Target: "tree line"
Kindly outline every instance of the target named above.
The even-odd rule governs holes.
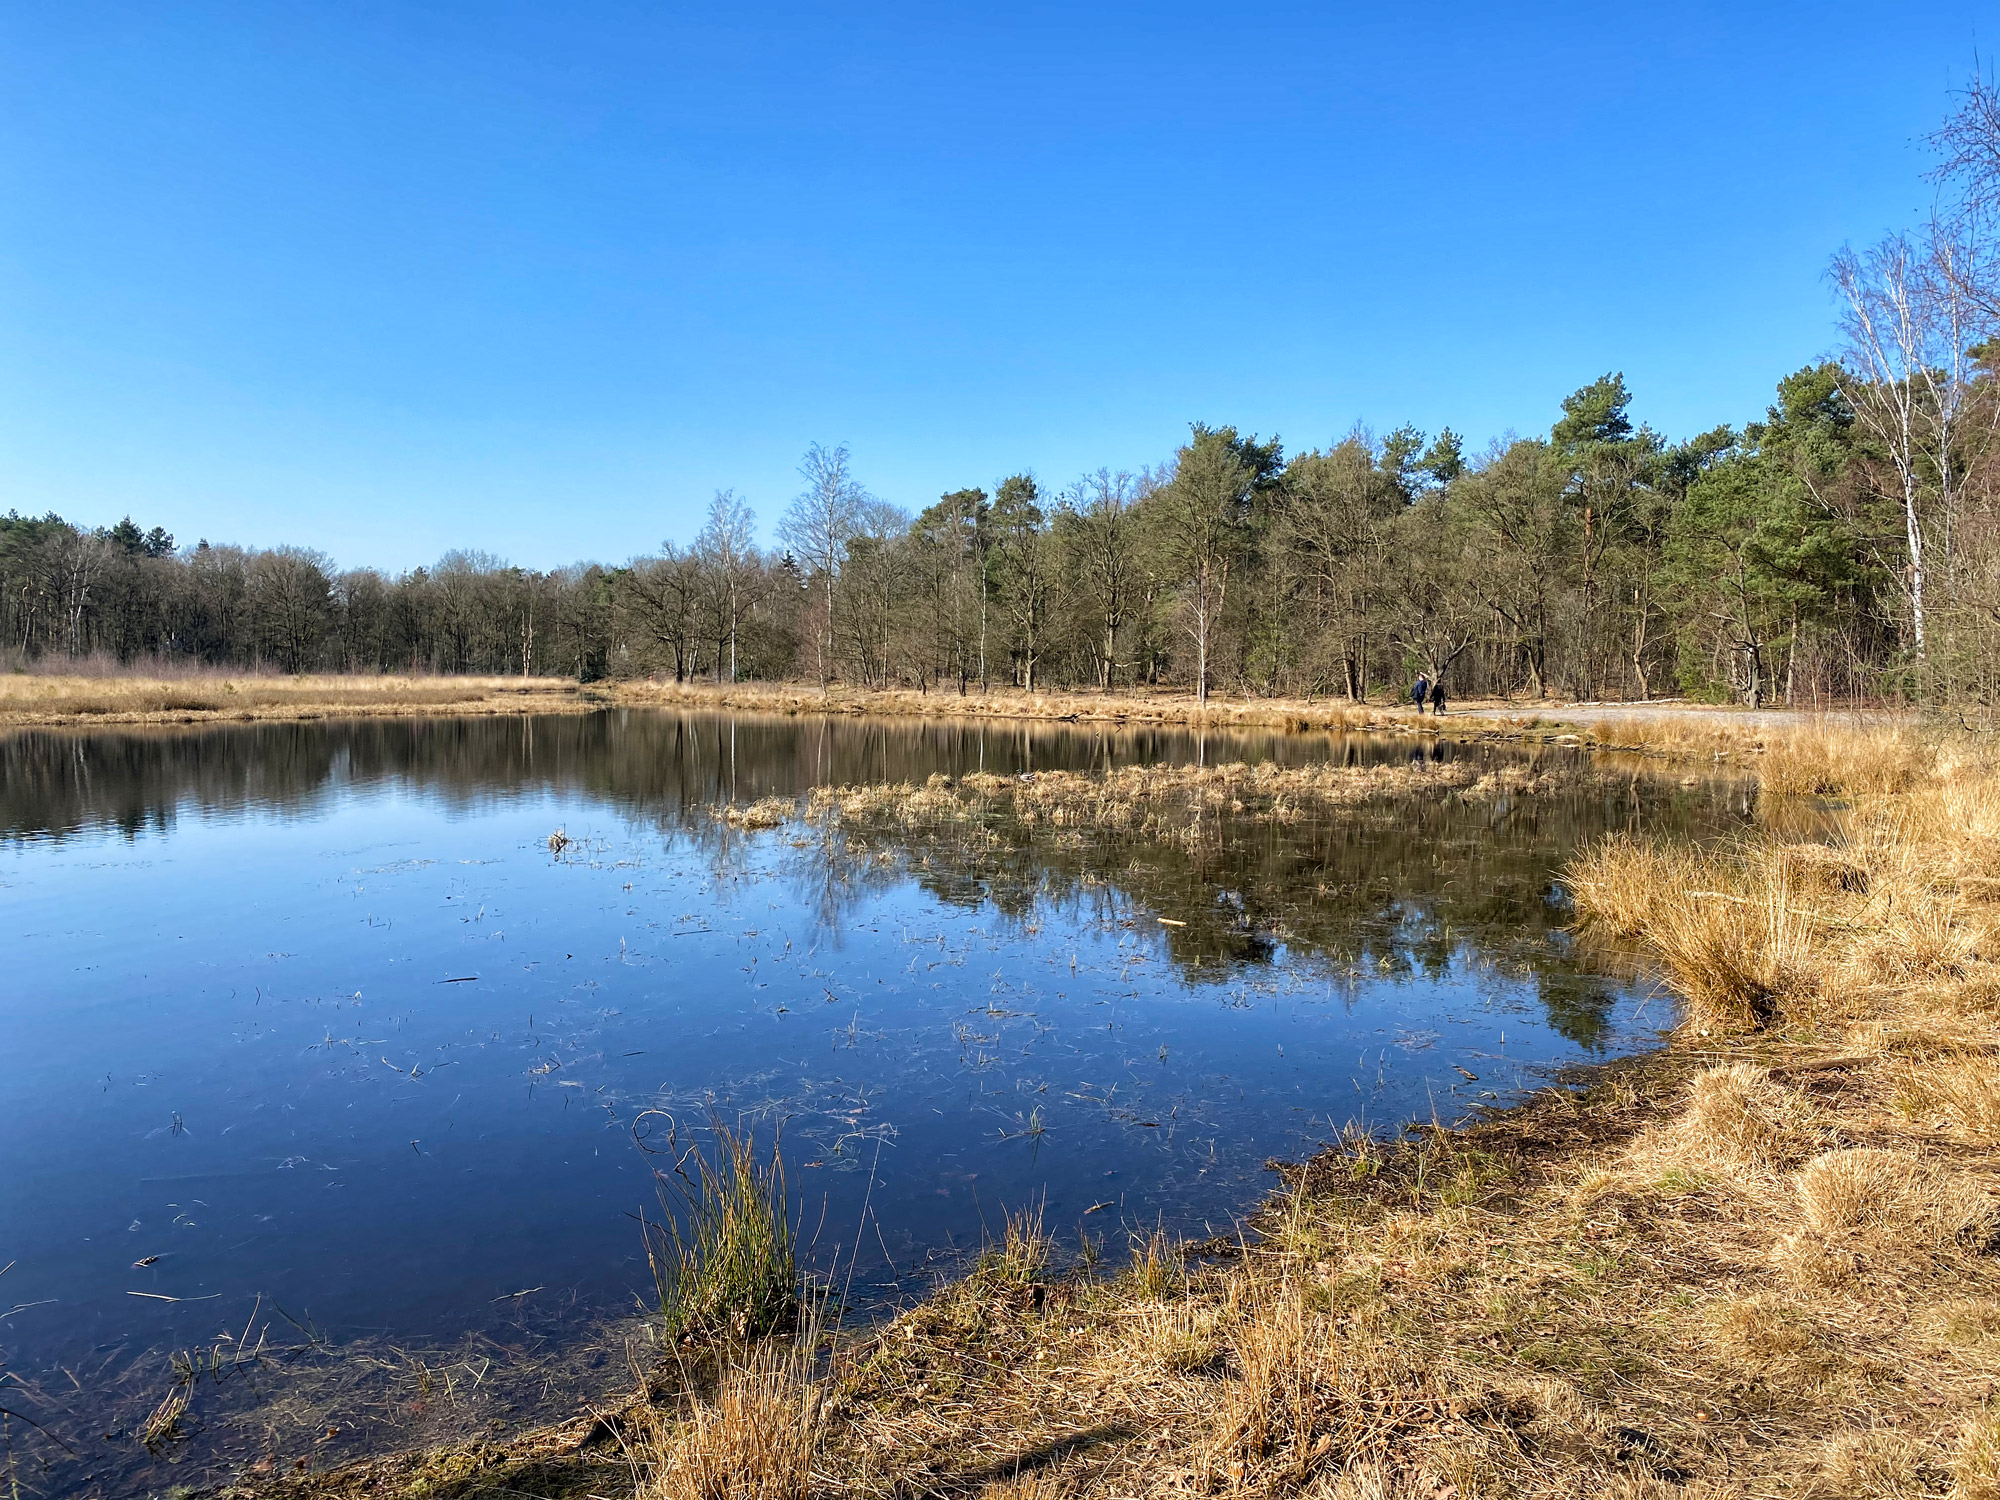
[[[467,551],[394,577],[296,547],[180,546],[162,529],[76,527],[56,517],[0,516],[0,648],[21,659],[99,657],[286,669],[794,679],[965,693],[976,687],[1154,686],[1362,698],[1425,672],[1461,695],[1692,696],[1749,701],[2000,699],[2000,339],[2000,90],[1976,77],[1936,137],[1938,205],[1924,228],[1835,256],[1829,274],[1841,310],[1839,355],[1784,376],[1761,419],[1672,442],[1634,418],[1623,376],[1608,373],[1561,400],[1548,431],[1469,451],[1453,431],[1352,429],[1336,442],[1288,455],[1278,440],[1201,422],[1159,466],[1049,486],[1030,471],[947,493],[914,516],[867,493],[845,447],[812,447],[771,549],[757,544],[755,516],[733,492],[717,494],[697,535],[616,567],[589,563],[542,573]]]

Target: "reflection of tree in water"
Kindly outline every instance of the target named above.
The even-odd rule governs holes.
[[[1599,1034],[1608,988],[1570,951],[1555,873],[1580,843],[1633,824],[1702,837],[1748,815],[1741,784],[1676,785],[1635,776],[1608,788],[1471,801],[1447,795],[1347,806],[1293,823],[1226,817],[1216,837],[1185,844],[993,819],[968,828],[844,830],[814,821],[747,835],[716,820],[714,807],[833,785],[923,781],[930,776],[1231,760],[1381,764],[1410,759],[1411,743],[1342,736],[1216,735],[1045,725],[619,712],[575,716],[341,721],[96,734],[33,731],[0,738],[0,838],[61,837],[84,829],[165,830],[181,816],[320,815],[344,795],[388,788],[418,791],[457,811],[557,793],[590,797],[625,816],[701,846],[725,869],[751,850],[778,848],[832,941],[859,902],[909,878],[944,902],[990,906],[1020,925],[1047,915],[1137,923],[1192,980],[1271,963],[1280,954],[1342,977],[1447,976],[1473,964],[1534,985],[1555,1026],[1580,1043]],[[1446,745],[1441,753],[1505,762],[1519,757]]]
[[[807,718],[619,710],[587,715],[356,720],[106,732],[26,731],[0,737],[0,839],[61,836],[92,828],[117,828],[129,836],[170,827],[178,817],[228,815],[249,811],[311,816],[343,792],[393,786],[417,789],[457,809],[555,792],[581,793],[666,826],[686,825],[699,808],[832,784],[923,780],[930,775],[1193,762],[1197,757],[1285,761],[1379,761],[1407,756],[1408,745],[1329,735],[1207,735],[1203,744],[1187,731],[903,719]]]
[[[1435,983],[1471,970],[1532,987],[1552,1027],[1580,1046],[1599,1044],[1614,1000],[1613,982],[1577,953],[1567,928],[1571,908],[1555,877],[1580,845],[1634,825],[1690,837],[1711,837],[1743,821],[1742,789],[1712,782],[1689,788],[1633,775],[1589,789],[1480,800],[1449,795],[1342,806],[1290,823],[1244,817],[1229,818],[1216,836],[1191,845],[1133,836],[1088,833],[1000,816],[967,825],[852,827],[812,817],[766,833],[744,833],[711,821],[708,835],[689,830],[722,860],[755,849],[785,848],[782,864],[834,938],[862,902],[909,879],[944,903],[990,907],[1020,928],[1060,916],[1072,925],[1117,921],[1149,935],[1191,983],[1283,961],[1310,966],[1331,982],[1422,977]]]

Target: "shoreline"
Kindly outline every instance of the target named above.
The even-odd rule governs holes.
[[[721,1343],[659,1361],[625,1394],[566,1422],[362,1459],[324,1472],[247,1476],[210,1494],[230,1500],[530,1495],[687,1500],[679,1474],[733,1464],[731,1492],[785,1497],[991,1494],[1009,1500],[1216,1494],[1380,1500],[1598,1492],[1638,1500],[1792,1494],[2000,1495],[2000,877],[2000,772],[1981,745],[1893,723],[1650,721],[1623,730],[1634,743],[1564,732],[1544,717],[1477,737],[1539,737],[1689,760],[1750,759],[1765,790],[1843,798],[1841,840],[1790,842],[1775,822],[1728,851],[1614,840],[1572,866],[1568,883],[1590,921],[1648,947],[1687,1018],[1661,1046],[1574,1076],[1458,1127],[1419,1126],[1388,1142],[1354,1138],[1280,1171],[1282,1185],[1248,1209],[1240,1243],[1134,1244],[1126,1268],[1061,1267],[1038,1222],[1019,1218],[970,1270],[877,1324],[842,1330],[807,1362]],[[789,689],[749,700],[616,690],[625,706],[770,711]],[[1293,727],[1243,721],[1289,707],[1247,704],[1217,728]],[[772,1432],[803,1433],[804,1459],[771,1449]]]
[[[183,677],[80,677],[18,673],[0,677],[0,730],[152,727],[384,717],[441,717],[595,712],[613,708],[747,712],[780,716],[887,717],[1030,724],[1094,724],[1126,729],[1206,729],[1220,732],[1365,733],[1558,743],[1684,755],[1711,748],[1754,752],[1764,740],[1813,724],[1898,724],[1908,715],[1860,708],[1753,710],[1672,699],[1626,702],[1473,700],[1452,707],[1442,716],[1415,712],[1398,702],[1213,697],[1203,706],[1186,692],[998,690],[968,694],[773,683],[674,683],[643,679],[580,683],[564,678],[190,673]]]
[[[1036,1416],[1065,1418],[1072,1430],[1023,1443],[1022,1462],[980,1464],[969,1483],[944,1454],[923,1443],[912,1487],[886,1493],[995,1495],[996,1500],[1040,1500],[1036,1473],[1047,1459],[1091,1455],[1101,1444],[1156,1449],[1138,1411],[1122,1400],[1113,1425],[1049,1385],[1046,1375],[1067,1376],[1078,1338],[1127,1343],[1134,1318],[1151,1323],[1140,1335],[1152,1373],[1217,1376],[1228,1351],[1204,1344],[1199,1316],[1182,1321],[1178,1308],[1230,1302],[1229,1278],[1265,1257],[1294,1258],[1292,1203],[1303,1194],[1374,1206],[1443,1170],[1439,1203],[1459,1202],[1468,1178],[1520,1183],[1550,1170],[1550,1155],[1618,1143],[1645,1124],[1670,1118],[1674,1097],[1702,1062],[1665,1042],[1627,1057],[1572,1065],[1550,1083],[1504,1107],[1483,1105],[1454,1125],[1411,1125],[1397,1139],[1361,1147],[1330,1146],[1303,1161],[1267,1163],[1281,1184],[1246,1209],[1239,1238],[1133,1244],[1129,1269],[1108,1275],[1071,1257],[1057,1268],[1058,1247],[1024,1216],[1010,1218],[1001,1242],[964,1255],[964,1268],[902,1307],[828,1335],[819,1362],[827,1383],[861,1387],[827,1403],[848,1420],[876,1426],[868,1447],[891,1448],[888,1432],[903,1421],[921,1429],[938,1361],[952,1360],[996,1374],[993,1343],[1000,1342],[1017,1370],[997,1383],[1027,1379]],[[657,1500],[646,1474],[672,1424],[713,1396],[724,1366],[752,1351],[701,1349],[692,1356],[664,1356],[633,1389],[612,1393],[573,1416],[510,1433],[385,1452],[341,1464],[190,1492],[187,1500],[468,1500],[532,1495],[541,1500]],[[1331,1490],[1332,1500],[1425,1500],[1437,1490]],[[1122,1360],[1086,1393],[1100,1401],[1130,1372]],[[1225,1470],[1211,1493],[1266,1494]],[[1021,1394],[1006,1402],[1009,1436],[1020,1436]],[[917,1377],[884,1377],[884,1363],[918,1366]],[[1687,1500],[1722,1500],[1735,1492],[1694,1490]],[[1188,1493],[1184,1472],[1170,1475],[1167,1494]],[[960,1431],[958,1438],[976,1448],[990,1433]]]
[[[1993,1496],[2000,1466],[2000,965],[1983,948],[2000,926],[2000,881],[1979,873],[2000,848],[2000,773],[1979,748],[1880,730],[1796,735],[1764,747],[1769,781],[1844,795],[1851,803],[1842,843],[1791,843],[1774,827],[1733,850],[1687,851],[1627,840],[1580,860],[1569,880],[1591,920],[1649,946],[1688,1017],[1665,1045],[1457,1128],[1419,1127],[1388,1143],[1355,1138],[1288,1169],[1235,1245],[1135,1245],[1124,1271],[1057,1270],[1037,1224],[1019,1219],[970,1271],[877,1326],[845,1331],[812,1371],[779,1380],[743,1350],[718,1350],[704,1373],[666,1366],[624,1401],[519,1440],[399,1454],[238,1493],[332,1500],[451,1493],[684,1497],[689,1474],[722,1465],[744,1489],[770,1494],[1309,1495],[1334,1500],[1604,1494],[1646,1500],[1788,1494]],[[757,1450],[751,1439],[803,1423],[805,1458]]]
[[[0,734],[15,730],[168,727],[257,722],[309,722],[333,718],[476,716],[591,712],[611,704],[598,689],[566,679],[528,678],[214,675],[192,674],[184,678],[71,677],[15,674],[0,677]]]

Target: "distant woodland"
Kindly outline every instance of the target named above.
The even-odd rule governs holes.
[[[845,447],[812,447],[771,549],[758,546],[755,515],[732,493],[717,494],[698,535],[618,566],[584,563],[543,573],[468,550],[393,578],[304,548],[192,544],[130,521],[90,530],[55,517],[0,516],[0,659],[47,668],[78,661],[241,668],[793,679],[962,692],[999,682],[1024,688],[1137,685],[1361,698],[1428,672],[1460,696],[1693,697],[1751,702],[2000,700],[2000,233],[2000,90],[1975,79],[1933,140],[1938,208],[1923,228],[1834,256],[1828,274],[1839,311],[1839,355],[1784,376],[1760,419],[1673,441],[1634,419],[1623,376],[1608,373],[1561,399],[1548,432],[1468,451],[1456,433],[1355,428],[1331,445],[1288,454],[1278,439],[1202,422],[1156,467],[1051,484],[1028,472],[946,494],[914,516],[867,493]]]

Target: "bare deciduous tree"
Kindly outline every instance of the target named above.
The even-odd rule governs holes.
[[[1968,349],[1975,336],[1976,308],[1967,290],[1966,249],[1951,225],[1939,222],[1925,239],[1895,233],[1862,253],[1843,248],[1829,270],[1843,300],[1844,361],[1851,375],[1845,393],[1859,419],[1889,457],[1901,516],[1905,556],[1898,570],[1909,607],[1914,654],[1921,671],[1929,666],[1929,545],[1934,528],[1948,535],[1958,509],[1964,475],[1962,445],[1971,373]]]
[[[1073,566],[1079,606],[1089,614],[1095,627],[1092,642],[1098,687],[1110,689],[1118,661],[1120,639],[1141,589],[1143,568],[1135,507],[1143,490],[1131,474],[1100,469],[1062,494],[1057,520],[1065,550]]]
[[[712,500],[703,527],[695,540],[695,553],[708,580],[712,619],[716,622],[718,633],[715,669],[720,678],[726,648],[728,681],[738,680],[738,634],[751,602],[750,581],[755,577],[757,560],[754,538],[755,513],[730,490],[717,490]]]
[[[1193,440],[1178,451],[1173,480],[1157,496],[1159,544],[1178,590],[1177,603],[1180,620],[1195,650],[1195,683],[1197,702],[1207,703],[1214,642],[1226,606],[1231,573],[1242,547],[1255,475],[1224,433],[1197,426]]]
[[[798,470],[807,485],[789,506],[779,528],[779,537],[805,567],[809,576],[817,576],[822,585],[824,615],[816,630],[816,655],[820,687],[825,694],[833,670],[838,579],[845,562],[846,550],[869,495],[852,477],[849,450],[844,444],[830,449],[817,443],[810,446]]]

